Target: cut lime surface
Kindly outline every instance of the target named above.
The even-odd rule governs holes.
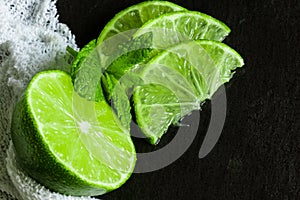
[[[165,1],[147,1],[132,6],[116,14],[114,18],[110,20],[106,26],[105,26],[97,40],[98,44],[112,36],[129,30],[133,30],[138,28],[142,26],[146,22],[151,19],[153,19],[165,13],[169,13],[170,12],[186,10],[186,9],[173,3]]]
[[[139,37],[144,34],[151,32],[153,36],[152,43],[151,47],[158,49],[164,49],[178,43],[191,40],[205,39],[219,41],[223,41],[226,36],[230,33],[230,29],[222,22],[208,15],[195,11],[181,11],[179,12],[167,13],[149,21],[142,26],[134,35],[134,37]]]
[[[46,71],[35,75],[24,94],[18,102],[13,115],[12,128],[12,138],[15,148],[17,157],[17,161],[23,170],[36,180],[50,189],[58,192],[70,195],[98,195],[103,194],[119,187],[128,179],[134,168],[136,159],[135,150],[128,131],[122,127],[110,107],[105,101],[97,102],[88,101],[75,93],[72,84],[71,77],[66,73],[59,71]]]
[[[171,124],[175,124],[183,117],[194,110],[200,109],[200,103],[206,99],[210,98],[220,85],[230,80],[235,69],[243,65],[243,60],[239,54],[228,46],[220,42],[203,40],[191,41],[174,46],[162,52],[149,61],[143,70],[141,76],[144,81],[144,85],[136,87],[133,98],[137,123],[148,138],[152,144],[156,144]]]

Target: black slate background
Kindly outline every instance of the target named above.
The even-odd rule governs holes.
[[[299,100],[300,94],[300,0],[267,0],[263,1],[255,0],[250,1],[242,0],[177,0],[172,1],[189,9],[201,11],[225,22],[233,30],[225,42],[237,50],[244,57],[246,65],[236,73],[232,81],[226,85],[227,103],[227,115],[225,125],[220,139],[211,153],[203,159],[198,159],[198,153],[209,122],[210,110],[210,101],[205,104],[201,113],[200,127],[197,136],[187,152],[179,159],[171,165],[158,171],[144,174],[133,174],[129,181],[119,189],[100,197],[106,200],[121,199],[142,200],[188,199],[192,200],[253,199],[287,200],[300,199],[300,136],[299,132],[300,124]],[[66,23],[75,35],[77,44],[81,47],[92,39],[96,38],[106,23],[118,12],[127,7],[140,1],[134,0],[125,0],[121,1],[113,0],[58,0],[57,4],[60,21]],[[136,141],[137,145],[148,145],[142,141]]]

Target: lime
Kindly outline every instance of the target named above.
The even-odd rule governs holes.
[[[120,80],[122,76],[138,64],[142,64],[146,62],[158,52],[175,44],[186,41],[202,39],[221,41],[230,33],[230,29],[223,23],[212,17],[202,13],[194,11],[178,11],[164,14],[145,23],[137,32],[133,34],[133,40],[138,42],[126,42],[132,46],[137,46],[140,44],[141,48],[136,47],[133,51],[129,48],[122,48],[122,50],[126,52],[119,53],[120,57],[114,61],[107,67],[105,75],[109,79],[113,79]],[[109,100],[114,88],[114,84],[109,85],[105,78],[103,80],[104,90]],[[107,42],[116,43],[116,40],[121,41],[123,39],[115,38],[107,41]],[[107,46],[111,48],[113,44],[107,45],[105,41],[103,47]],[[110,52],[114,52],[111,49]]]
[[[129,30],[133,30],[138,28],[142,26],[146,22],[151,19],[153,19],[165,13],[169,13],[170,12],[186,10],[186,9],[173,3],[165,1],[146,1],[129,7],[115,15],[108,23],[104,28],[98,37],[97,42],[100,43],[105,40],[112,36]]]
[[[140,36],[146,33],[152,33],[152,47],[156,49],[164,49],[175,44],[177,44],[184,41],[202,39],[214,40],[219,41],[223,41],[226,36],[230,33],[230,29],[222,22],[208,15],[195,11],[181,11],[179,12],[167,13],[161,16],[154,19],[150,20],[141,27],[134,35],[135,38]]]
[[[171,124],[176,124],[180,119],[194,110],[200,109],[200,104],[206,99],[210,98],[220,85],[230,80],[235,69],[243,65],[243,60],[239,54],[228,46],[220,42],[203,40],[191,41],[179,44],[161,52],[147,63],[140,75],[144,82],[144,85],[136,87],[134,93],[133,97],[136,120],[141,129],[148,138],[152,144],[156,144]]]
[[[121,126],[119,121],[110,107],[105,101],[96,102],[88,101],[84,98],[80,97],[74,90],[70,76],[64,72],[52,70],[38,73],[31,81],[24,94],[18,102],[13,114],[12,127],[12,139],[16,152],[17,161],[21,168],[32,177],[45,186],[54,191],[70,195],[87,195],[91,196],[103,194],[119,187],[128,179],[134,168],[136,160],[135,150],[128,131]]]

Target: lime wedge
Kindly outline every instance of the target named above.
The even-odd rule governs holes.
[[[123,55],[116,59],[106,70],[106,74],[107,79],[114,79],[118,80],[133,68],[146,62],[158,52],[178,43],[192,40],[203,39],[221,41],[230,33],[230,29],[223,23],[212,17],[202,13],[194,11],[179,11],[164,14],[145,23],[137,32],[133,34],[133,41],[137,40],[137,44],[142,43],[143,47],[132,50],[129,48],[122,48],[123,52]],[[114,87],[114,83],[110,85],[103,79],[104,90],[108,97],[112,95]],[[104,45],[107,46],[112,47],[116,40],[110,45]],[[129,45],[132,46],[139,46],[137,45]],[[144,37],[144,40],[140,39]],[[110,87],[104,87],[109,85]]]
[[[89,101],[79,96],[74,90],[70,76],[64,72],[58,71],[47,71],[36,74],[18,103],[14,111],[12,123],[12,140],[16,151],[17,161],[21,168],[32,177],[45,186],[52,190],[69,195],[87,195],[91,196],[103,194],[119,187],[128,179],[134,168],[136,160],[135,150],[128,131],[123,128],[108,104],[104,101],[97,102]]]
[[[180,12],[167,13],[161,16],[154,19],[150,20],[141,27],[134,35],[135,38],[140,36],[146,33],[152,33],[153,37],[151,46],[156,49],[164,49],[175,44],[186,41],[191,40],[205,39],[219,41],[223,41],[226,36],[230,33],[230,29],[222,22],[208,15],[195,11],[182,11]]]
[[[243,65],[243,60],[238,53],[226,45],[220,42],[204,40],[186,42],[170,48],[162,52],[150,60],[146,65],[140,75],[144,82],[144,85],[136,87],[134,93],[133,97],[136,120],[141,129],[149,139],[151,144],[156,144],[171,124],[176,124],[180,119],[194,110],[200,109],[200,104],[206,99],[210,98],[220,85],[230,80],[235,69]]]
[[[165,13],[169,13],[170,12],[186,10],[186,9],[173,3],[165,1],[147,1],[132,6],[116,14],[114,18],[112,18],[104,28],[97,39],[98,43],[100,43],[105,40],[112,36],[129,30],[133,30],[138,28],[142,26],[146,22],[151,19],[153,19]]]

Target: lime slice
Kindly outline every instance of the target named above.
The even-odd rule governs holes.
[[[134,30],[142,26],[146,22],[151,19],[153,19],[165,13],[169,13],[170,12],[186,10],[186,9],[173,3],[165,1],[147,1],[132,6],[116,14],[114,18],[112,18],[104,28],[101,33],[97,40],[99,44],[100,43],[105,40],[114,35],[130,30]]]
[[[123,128],[108,104],[104,101],[98,102],[88,101],[80,96],[75,92],[69,75],[60,71],[46,71],[38,74],[33,78],[24,94],[18,102],[14,111],[12,125],[12,139],[16,152],[18,163],[25,172],[42,184],[52,190],[69,195],[87,195],[91,196],[103,194],[119,187],[128,179],[134,168],[136,160],[135,150],[128,131]]]
[[[222,22],[208,15],[195,11],[183,11],[179,12],[168,13],[154,19],[150,20],[141,27],[134,35],[135,38],[140,36],[146,33],[152,33],[153,37],[151,46],[156,49],[164,49],[175,44],[185,41],[192,40],[205,39],[219,41],[223,41],[226,36],[230,33],[230,29]]]
[[[230,80],[235,69],[243,65],[243,60],[238,53],[226,45],[220,42],[203,40],[182,43],[172,47],[162,52],[150,60],[143,69],[141,76],[144,81],[144,85],[136,87],[133,98],[136,117],[136,120],[141,129],[149,139],[151,144],[156,144],[171,124],[176,124],[180,119],[194,110],[200,109],[200,104],[206,99],[210,98],[220,85]]]
[[[133,36],[133,41],[137,40],[137,44],[141,43],[144,46],[128,53],[131,48],[121,48],[126,51],[126,52],[116,60],[106,69],[106,76],[114,77],[116,80],[120,80],[122,76],[136,66],[138,66],[146,62],[158,52],[181,42],[200,39],[205,39],[221,41],[229,34],[230,30],[225,24],[217,20],[212,17],[202,13],[194,11],[179,11],[177,12],[167,13],[145,23]],[[110,87],[104,87],[110,84],[106,83],[104,78],[103,80],[104,90],[109,98],[113,92],[114,84],[110,85]],[[114,44],[119,38],[110,41]],[[102,45],[105,46],[111,47],[114,45]],[[129,45],[132,46],[139,46],[137,45]]]

